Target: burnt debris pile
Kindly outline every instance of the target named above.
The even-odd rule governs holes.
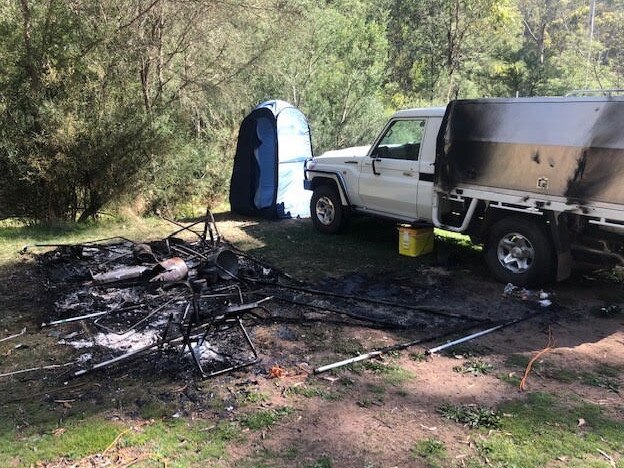
[[[383,328],[408,329],[424,335],[457,330],[489,322],[488,318],[459,313],[453,308],[439,303],[449,285],[424,283],[416,288],[388,284],[381,278],[366,278],[359,275],[324,280],[315,285],[304,283],[273,266],[237,249],[222,238],[209,210],[204,218],[190,225],[175,223],[178,229],[163,239],[141,243],[120,237],[69,245],[37,245],[54,249],[38,255],[37,260],[46,283],[50,308],[42,327],[58,339],[59,344],[73,347],[79,356],[76,360],[53,368],[63,368],[64,374],[76,376],[142,357],[157,369],[196,369],[201,376],[207,377],[246,367],[260,360],[248,328],[252,324],[275,322],[305,323],[312,321]],[[6,376],[33,370],[28,369],[0,375]]]
[[[209,211],[205,218],[188,226],[183,226],[162,240],[144,243],[137,243],[125,238],[118,237],[71,245],[59,245],[53,250],[38,257],[52,304],[50,315],[43,324],[44,328],[80,322],[70,333],[60,335],[60,343],[72,346],[83,353],[76,362],[78,369],[72,373],[76,376],[130,359],[142,354],[156,353],[183,356],[192,361],[203,376],[210,376],[247,366],[256,362],[258,355],[244,324],[244,320],[266,315],[265,304],[271,297],[254,295],[238,275],[258,281],[275,282],[277,274],[249,258],[240,256],[222,241],[212,215]],[[183,233],[192,235],[189,241],[179,237]]]

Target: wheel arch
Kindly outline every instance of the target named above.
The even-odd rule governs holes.
[[[350,206],[350,202],[347,194],[345,182],[340,174],[328,173],[322,173],[318,172],[310,175],[313,176],[310,182],[310,188],[313,190],[322,185],[326,185],[335,189],[338,193],[340,197],[341,203],[344,206]]]

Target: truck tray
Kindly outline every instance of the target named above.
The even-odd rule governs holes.
[[[528,193],[564,197],[569,204],[585,204],[592,202],[624,204],[624,97],[566,97],[562,98],[539,98],[456,100],[449,104],[438,136],[437,147],[436,182],[448,190],[460,183],[515,190]]]

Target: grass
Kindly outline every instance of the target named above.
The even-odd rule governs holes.
[[[270,427],[286,416],[290,414],[294,411],[292,407],[280,407],[282,408],[261,410],[247,414],[241,417],[240,421],[242,425],[252,430],[261,430]]]
[[[353,220],[344,235],[334,236],[322,235],[314,230],[309,220],[288,220],[280,222],[281,230],[280,241],[275,243],[275,229],[271,223],[250,223],[230,239],[236,245],[270,261],[276,261],[285,270],[303,279],[316,280],[331,276],[341,276],[358,270],[362,274],[377,274],[388,269],[388,260],[392,259],[392,268],[407,273],[417,271],[420,265],[431,261],[431,255],[416,258],[400,256],[397,248],[398,235],[394,223],[370,219],[360,218]],[[301,258],[306,258],[305,263],[300,262]]]
[[[351,366],[352,370],[360,375],[365,370],[369,371],[381,377],[382,380],[387,384],[393,386],[399,386],[415,378],[415,374],[412,372],[401,367],[394,363],[385,363],[375,360],[368,360]]]
[[[307,466],[309,468],[332,468],[333,465],[330,457],[326,456],[321,456],[323,457],[318,458],[315,462]]]
[[[453,367],[453,371],[464,374],[469,373],[473,374],[474,376],[483,375],[489,374],[493,369],[492,365],[484,361],[477,359],[470,359],[472,360],[465,361],[462,365]]]
[[[161,237],[173,231],[176,228],[172,224],[158,218],[108,219],[97,222],[89,222],[77,224],[29,225],[18,223],[0,223],[0,264],[12,261],[19,261],[20,253],[26,245],[31,246],[35,244],[70,244],[117,236],[140,240]],[[40,248],[30,247],[37,252]]]
[[[590,386],[593,386],[605,389],[611,392],[619,394],[620,392],[620,384],[619,380],[603,376],[597,375],[585,375],[583,378],[583,383]]]
[[[412,361],[419,362],[426,362],[428,358],[428,356],[423,352],[411,352],[409,353],[409,357]]]
[[[87,456],[104,452],[119,434],[123,433],[116,445],[120,447],[134,447],[147,454],[150,460],[174,462],[182,460],[186,463],[212,458],[224,458],[227,454],[226,447],[229,442],[242,439],[240,428],[235,423],[223,423],[208,426],[209,422],[159,421],[133,429],[120,422],[114,422],[96,416],[77,421],[73,421],[62,426],[62,431],[49,430],[43,433],[33,431],[23,434],[12,432],[4,432],[0,438],[0,466],[26,466],[41,462],[66,458],[70,460],[78,460]]]
[[[445,444],[437,438],[428,438],[417,442],[411,450],[412,457],[423,459],[427,466],[431,468],[437,468],[442,466],[447,457],[447,450]]]
[[[237,401],[241,404],[256,404],[265,402],[269,400],[270,396],[266,393],[258,391],[255,391],[245,391],[237,396]]]
[[[506,403],[497,408],[501,413],[513,415],[500,420],[500,429],[479,443],[479,451],[493,466],[526,468],[547,466],[565,460],[565,466],[610,466],[600,452],[616,456],[621,455],[624,445],[624,422],[613,420],[603,415],[599,406],[583,403],[572,405],[564,403],[552,395],[541,393],[531,393],[525,399]],[[583,426],[578,426],[581,418],[586,422]]]
[[[614,393],[619,393],[621,384],[617,377],[620,372],[620,368],[604,364],[600,364],[591,370],[579,372],[575,369],[563,368],[542,361],[533,364],[533,370],[546,377],[565,383],[579,382],[585,385],[592,386],[604,389]],[[505,365],[508,367],[516,367],[525,368],[530,358],[521,354],[512,354],[506,360]],[[501,380],[518,385],[519,379],[502,374],[498,376]]]
[[[521,377],[517,375],[515,374],[517,373],[507,373],[505,374],[501,373],[497,375],[498,379],[511,385],[518,388],[521,382]]]
[[[501,416],[500,412],[492,409],[475,405],[462,405],[444,404],[438,408],[438,412],[445,418],[472,428],[496,428],[500,426]]]
[[[307,398],[320,398],[326,400],[337,400],[341,398],[341,393],[331,391],[326,388],[322,388],[318,386],[314,385],[309,385],[304,384],[300,385],[293,385],[286,388],[283,392],[285,396],[301,396]]]

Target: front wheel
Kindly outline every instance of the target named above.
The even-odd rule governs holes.
[[[553,245],[544,226],[530,219],[517,217],[508,217],[498,221],[492,226],[486,247],[485,258],[487,264],[494,277],[500,281],[523,287],[531,286],[552,280],[554,270],[555,260]]]
[[[314,226],[319,232],[327,234],[335,234],[341,232],[347,226],[348,220],[348,208],[344,207],[341,202],[340,196],[334,188],[327,185],[321,185],[315,188],[310,203],[310,212]]]

